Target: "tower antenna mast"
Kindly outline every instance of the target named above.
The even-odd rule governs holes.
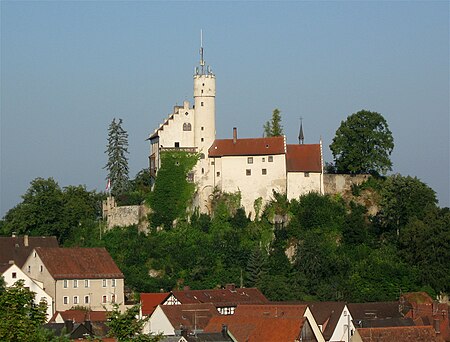
[[[202,31],[201,29],[200,36],[200,61],[201,71],[202,75],[204,71],[204,67],[205,63],[204,60],[203,43],[203,36]]]

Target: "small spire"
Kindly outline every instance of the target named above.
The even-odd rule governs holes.
[[[302,122],[303,118],[301,116],[300,119],[300,129],[298,138],[299,140],[299,144],[304,144],[304,135],[303,131]]]

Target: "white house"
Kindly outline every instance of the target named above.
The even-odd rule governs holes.
[[[47,303],[46,322],[48,322],[51,318],[53,313],[52,310],[52,297],[48,293],[44,291],[44,283],[32,279],[19,268],[16,264],[12,264],[10,267],[5,270],[2,274],[6,286],[9,287],[11,286],[19,280],[23,280],[26,288],[35,293],[35,303],[39,303],[42,299]]]

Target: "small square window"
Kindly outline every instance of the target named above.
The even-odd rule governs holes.
[[[262,175],[266,175],[267,173],[267,169],[262,169]]]
[[[17,278],[17,273],[15,272],[12,273],[12,278],[15,279]]]
[[[304,177],[309,177],[310,176],[309,172],[305,172],[304,175]]]
[[[179,142],[175,142],[174,146],[177,148],[181,147],[180,146],[180,143]]]
[[[249,176],[251,175],[251,169],[246,169],[246,175]]]
[[[268,156],[268,162],[273,162],[273,156]]]
[[[253,164],[253,157],[248,157],[247,160],[248,165],[249,164]]]
[[[63,299],[63,303],[65,304],[69,304],[69,301],[67,296],[64,296]]]

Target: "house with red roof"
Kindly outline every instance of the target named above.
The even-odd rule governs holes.
[[[259,289],[255,288],[238,288],[233,284],[228,284],[225,288],[221,289],[192,290],[187,287],[183,290],[179,291],[172,291],[170,296],[163,302],[163,305],[195,304],[206,303],[210,303],[214,305],[219,313],[223,315],[232,315],[239,304],[263,304],[269,302],[267,298],[263,295]]]
[[[103,311],[112,309],[114,304],[124,305],[124,276],[105,248],[51,248],[37,247],[30,253],[21,270],[32,279],[42,282],[45,290],[52,298],[53,311],[65,311],[77,306],[83,306],[95,310]]]
[[[437,336],[434,330],[431,326],[403,326],[399,327],[389,327],[367,328],[357,328],[351,342],[393,342],[391,341],[400,342],[443,342],[442,337]]]

